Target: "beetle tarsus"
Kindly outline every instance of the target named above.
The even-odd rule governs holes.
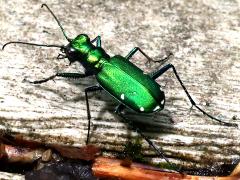
[[[168,60],[172,55],[173,57],[173,53],[171,52],[169,52],[169,53],[165,58],[158,60],[155,61],[154,59],[154,61],[155,63],[164,62]]]
[[[25,79],[24,78],[23,82],[27,82],[33,84],[41,84],[46,82],[50,80],[52,80],[58,75],[56,74],[54,75],[53,75],[47,78],[40,80],[32,81]]]

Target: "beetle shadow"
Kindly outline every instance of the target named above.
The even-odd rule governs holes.
[[[147,139],[156,139],[160,137],[165,135],[173,130],[173,125],[174,123],[172,119],[171,112],[166,109],[162,111],[150,114],[139,114],[127,108],[123,112],[124,117],[133,122],[134,127],[139,129]],[[111,103],[105,103],[104,105],[98,113],[98,118],[103,120],[105,112],[107,112],[113,115],[113,121],[123,123],[126,129],[124,137],[126,141],[123,145],[123,150],[118,151],[118,157],[122,159],[129,159],[140,162],[144,162],[145,158],[144,159],[142,148],[142,143],[146,140],[137,132],[137,136],[133,136],[132,132],[136,132],[136,130],[120,116],[114,112],[119,103],[111,97]],[[94,132],[97,128],[97,124],[95,127],[93,124],[93,128],[90,132],[90,137],[96,132]],[[101,97],[105,99],[110,97],[105,97],[109,94],[101,94]],[[157,146],[157,147],[161,152],[161,147]],[[152,146],[149,144],[148,142],[149,146]]]
[[[135,127],[141,130],[143,133],[147,133],[149,135],[154,138],[155,137],[160,135],[158,134],[165,134],[167,131],[169,134],[169,129],[171,129],[174,124],[174,122],[172,118],[171,113],[169,110],[165,109],[162,111],[154,113],[147,114],[141,113],[137,113],[132,110],[128,109],[130,108],[126,108],[123,112],[123,116],[128,120],[131,121],[134,126]],[[109,113],[113,115],[114,120],[119,121],[123,123],[127,126],[128,132],[128,137],[131,137],[131,132],[134,131],[130,124],[126,122],[126,120],[123,120],[119,115],[114,112],[119,104],[119,102],[113,98],[111,97],[106,93],[101,93],[101,99],[108,99],[108,100],[100,110],[98,113],[98,117],[96,118],[102,119],[105,113]]]
[[[171,112],[166,109],[162,111],[150,114],[139,114],[127,108],[123,112],[124,117],[132,121],[134,126],[140,129],[143,133],[147,133],[153,138],[160,134],[164,134],[167,129],[169,130],[174,123],[172,119]],[[103,90],[104,91],[98,92],[93,92],[89,95],[89,99],[90,111],[91,109],[91,99],[99,100],[104,101],[103,105],[98,111],[96,119],[103,119],[105,113],[109,113],[113,115],[113,120],[119,121],[123,123],[127,126],[128,132],[127,137],[131,138],[131,132],[134,131],[129,124],[124,121],[121,117],[114,112],[119,102],[116,100]],[[83,93],[76,95],[70,98],[63,92],[58,90],[58,89],[46,86],[37,85],[36,87],[42,90],[53,93],[59,96],[63,101],[82,102],[85,104],[86,101],[84,93],[84,88],[97,84],[96,80],[90,77],[85,83],[78,81],[66,79],[63,81],[67,81],[71,85],[78,87]],[[92,132],[90,132],[90,136],[97,127],[93,125]],[[58,107],[62,107],[62,103],[60,103]],[[38,94],[34,94],[32,91],[31,94],[38,96]],[[57,107],[56,103],[54,106]]]
[[[32,84],[24,81],[25,79],[23,81],[23,83],[27,83],[28,85],[38,89],[39,90],[43,92],[50,93],[57,95],[63,102],[78,102],[80,101],[85,103],[86,97],[85,99],[84,90],[88,87],[97,84],[95,79],[92,77],[87,77],[88,79],[83,82],[81,80],[71,79],[63,79],[65,78],[54,79],[54,82],[57,84],[53,86],[55,87],[39,84]],[[59,90],[57,81],[63,81],[69,84],[69,86],[74,86],[78,89],[80,90],[78,94],[71,92],[69,93],[68,94],[66,89],[62,90],[64,91]],[[33,96],[40,97],[42,96],[39,92],[31,91],[27,90],[26,93]],[[54,103],[54,107],[62,107],[62,103],[60,102],[59,101],[59,106],[55,104]]]

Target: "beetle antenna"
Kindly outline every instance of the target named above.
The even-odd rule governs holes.
[[[71,39],[67,37],[67,36],[64,29],[63,28],[61,24],[55,15],[51,10],[46,4],[42,4],[41,7],[41,8],[45,6],[52,15],[58,24],[61,29],[62,32],[64,36],[67,40],[69,42],[71,42]]]
[[[57,45],[53,45],[41,44],[31,43],[19,41],[11,41],[7,43],[2,46],[2,50],[4,50],[5,47],[10,44],[23,44],[36,46],[49,47],[53,47],[62,48],[65,46]]]

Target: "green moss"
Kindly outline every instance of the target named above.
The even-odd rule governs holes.
[[[179,168],[178,167],[177,168],[175,164],[175,168],[168,163],[166,162],[161,162],[159,163],[155,166],[161,169],[175,170]]]
[[[142,153],[142,142],[140,138],[138,137],[134,139],[133,140],[126,143],[126,145],[124,145],[124,149],[123,154],[121,157],[122,158],[129,159],[135,162],[140,162],[144,163],[148,162],[144,159],[144,157]]]

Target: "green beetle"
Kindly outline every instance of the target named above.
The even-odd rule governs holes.
[[[59,47],[62,53],[58,55],[57,59],[69,58],[70,64],[76,61],[81,63],[86,70],[84,74],[74,73],[58,73],[45,79],[36,81],[28,81],[32,83],[37,84],[46,82],[53,79],[57,76],[68,78],[86,78],[84,77],[95,75],[98,85],[91,86],[85,89],[88,120],[88,125],[87,144],[89,140],[90,120],[91,119],[88,98],[88,92],[96,91],[104,89],[117,100],[118,100],[120,104],[116,109],[116,113],[122,117],[127,122],[153,147],[157,154],[161,156],[172,166],[172,165],[160,150],[137,128],[132,125],[131,121],[123,116],[121,112],[126,107],[140,113],[151,113],[162,110],[164,108],[165,100],[165,96],[159,84],[154,80],[170,69],[172,69],[177,79],[180,83],[191,103],[194,106],[205,115],[214,120],[228,126],[238,126],[235,124],[224,122],[214,117],[207,113],[198,106],[196,104],[183,84],[175,68],[172,64],[168,64],[157,71],[152,73],[146,74],[139,68],[129,61],[134,54],[139,51],[146,57],[148,61],[153,61],[150,57],[145,54],[140,48],[136,47],[131,50],[126,57],[118,55],[111,57],[107,54],[101,46],[101,37],[99,36],[92,40],[85,34],[81,34],[72,40],[67,37],[65,31],[56,17],[46,4],[43,4],[53,16],[57,22],[63,33],[64,37],[68,40],[69,44],[65,46],[57,45],[51,45],[39,44],[17,41],[12,41],[5,44],[2,48],[3,50],[6,45],[14,43],[48,47]],[[170,53],[167,57],[159,61],[167,60],[171,54]],[[92,43],[96,42],[96,46]],[[159,62],[158,60],[153,62]]]
[[[160,90],[160,86],[148,75],[143,72],[143,71],[133,64],[127,59],[119,55],[110,58],[101,47],[97,47],[93,46],[88,36],[84,34],[82,34],[77,37],[71,42],[70,41],[69,47],[73,48],[76,54],[80,54],[81,58],[75,58],[76,56],[69,58],[75,61],[79,61],[84,66],[86,63],[85,69],[90,69],[90,71],[94,71],[94,74],[100,86],[114,97],[124,105],[137,112],[141,112],[150,113],[164,108],[164,104],[165,100],[163,91]]]

